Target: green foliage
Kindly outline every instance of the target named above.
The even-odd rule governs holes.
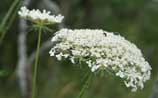
[[[0,77],[4,77],[9,75],[9,72],[5,70],[0,70]]]

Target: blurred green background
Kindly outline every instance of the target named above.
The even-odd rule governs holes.
[[[60,13],[65,16],[64,22],[64,26],[71,29],[78,28],[103,29],[107,31],[114,32],[118,32],[127,39],[136,44],[142,51],[146,59],[152,67],[151,79],[145,83],[145,86],[143,90],[139,90],[135,93],[131,93],[130,89],[126,88],[123,82],[117,78],[112,76],[98,77],[94,77],[93,82],[84,97],[84,98],[158,98],[158,96],[152,97],[152,94],[158,93],[158,90],[153,91],[154,87],[158,89],[158,86],[154,84],[158,76],[158,0],[51,0],[56,3],[60,9]],[[86,72],[86,68],[81,69],[81,68],[74,66],[69,62],[64,61],[59,63],[55,58],[50,57],[48,53],[50,49],[49,47],[42,55],[40,58],[38,73],[38,98],[75,98],[84,82],[83,79],[84,75]],[[17,41],[19,32],[18,29],[18,14],[16,19],[9,30],[7,32],[2,44],[0,46],[0,98],[22,98],[21,93],[16,75],[16,70],[18,58],[18,54],[17,49],[18,46]],[[27,53],[28,57],[36,48],[37,37],[37,33],[29,31],[27,38]],[[3,20],[6,13],[10,7],[14,0],[0,0],[0,22]],[[42,5],[43,0],[32,0],[28,8],[44,8],[49,9],[47,5],[43,6]],[[54,33],[43,33],[42,42],[52,37]],[[58,30],[58,28],[54,26],[54,32]]]

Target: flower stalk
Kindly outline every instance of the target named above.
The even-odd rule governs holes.
[[[81,90],[79,94],[76,98],[82,98],[89,87],[92,80],[93,75],[94,74],[90,73],[89,74],[86,81]]]
[[[39,27],[38,38],[37,47],[35,61],[34,68],[33,79],[33,83],[32,94],[32,98],[35,98],[36,94],[36,88],[37,74],[38,66],[39,56],[39,52],[41,39],[42,27]]]

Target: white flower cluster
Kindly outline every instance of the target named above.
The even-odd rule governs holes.
[[[150,72],[151,68],[147,61],[145,61],[141,52],[134,44],[128,41],[123,37],[119,36],[121,35],[116,35],[112,33],[101,30],[95,30],[85,29],[77,30],[63,29],[59,31],[58,31],[52,39],[52,43],[57,43],[53,47],[50,52],[50,56],[54,56],[59,60],[61,60],[65,58],[70,60],[71,62],[75,64],[82,61],[83,62],[87,63],[87,64],[93,73],[94,72],[101,69],[104,70],[109,70],[113,72],[117,76],[123,79],[126,86],[132,89],[132,91],[136,91],[138,87],[143,88],[144,86],[144,82],[150,78]]]
[[[63,16],[59,14],[58,16],[53,15],[49,15],[52,13],[49,11],[43,10],[42,13],[39,9],[35,10],[36,9],[30,10],[25,7],[21,7],[20,11],[18,13],[21,17],[29,20],[35,22],[42,22],[51,24],[54,23],[61,23],[64,17],[65,16]]]

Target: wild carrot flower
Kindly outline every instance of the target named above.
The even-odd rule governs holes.
[[[35,91],[36,93],[36,88],[37,72],[38,65],[39,55],[39,50],[41,42],[41,33],[46,30],[52,30],[50,29],[46,26],[56,23],[61,23],[64,17],[65,16],[57,15],[59,16],[51,15],[50,16],[51,12],[49,11],[45,11],[47,10],[40,11],[39,9],[35,10],[36,9],[30,10],[25,7],[22,7],[18,13],[21,17],[32,22],[34,24],[32,25],[33,29],[34,29],[38,31],[38,38],[37,47],[35,59],[34,71],[33,76],[33,85],[32,90],[33,88],[32,93],[32,98],[35,98],[36,96]]]
[[[119,35],[115,35],[114,33],[101,30],[80,29],[80,30],[63,29],[57,32],[56,32],[54,37],[52,38],[52,42],[57,44],[53,47],[50,52],[50,56],[54,56],[59,60],[66,59],[70,60],[73,64],[78,64],[76,63],[82,62],[86,63],[91,70],[92,72],[96,72],[99,70],[107,70],[111,71],[117,76],[121,78],[124,82],[126,86],[132,89],[132,91],[136,91],[138,87],[142,89],[144,86],[144,82],[150,79],[150,72],[151,68],[149,64],[144,58],[141,52],[137,47],[137,46],[132,43],[128,41],[123,37]]]
[[[49,15],[52,13],[49,11],[45,11],[47,10],[40,11],[39,9],[35,10],[36,9],[30,10],[25,7],[21,7],[20,11],[18,13],[21,17],[29,20],[36,23],[52,24],[57,23],[61,23],[64,17],[65,16],[60,15],[60,14],[56,16],[54,15]]]

